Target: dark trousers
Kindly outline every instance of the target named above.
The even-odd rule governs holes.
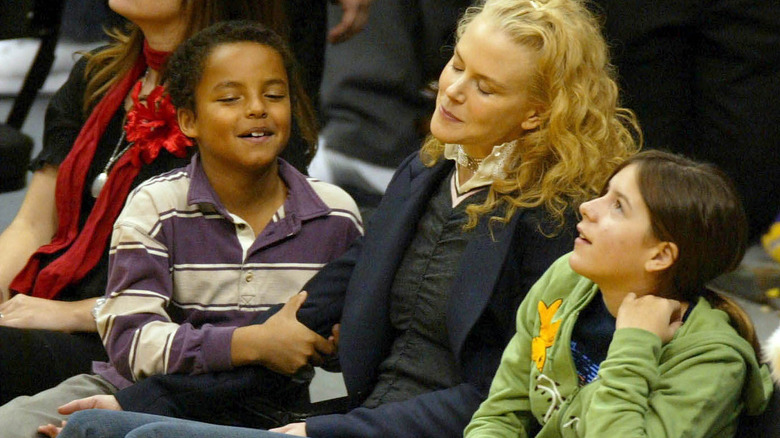
[[[55,386],[64,380],[77,374],[90,373],[92,361],[107,361],[107,355],[98,335],[94,333],[78,333],[72,334],[43,330],[31,330],[0,327],[0,405],[4,404],[17,396],[32,395]]]

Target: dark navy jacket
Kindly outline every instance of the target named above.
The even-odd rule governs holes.
[[[432,195],[452,169],[453,163],[447,159],[430,168],[426,168],[415,154],[406,159],[395,174],[380,205],[369,221],[364,238],[359,238],[343,256],[330,263],[305,286],[310,296],[298,313],[299,320],[324,336],[328,336],[334,323],[341,322],[339,360],[353,410],[346,414],[317,416],[307,419],[307,434],[312,437],[458,437],[487,393],[504,348],[515,331],[515,314],[520,302],[533,284],[554,260],[573,247],[575,220],[569,216],[563,229],[552,235],[556,228],[541,208],[519,210],[507,225],[483,218],[473,232],[478,234],[467,244],[447,304],[447,327],[451,349],[461,369],[463,384],[418,396],[406,401],[390,403],[371,409],[359,407],[376,384],[378,366],[389,354],[395,335],[390,322],[390,290],[396,270]],[[189,418],[208,418],[193,410],[213,409],[220,399],[241,397],[264,389],[261,373],[246,367],[233,372],[195,376],[158,376],[144,380],[118,393],[117,398],[124,409]]]

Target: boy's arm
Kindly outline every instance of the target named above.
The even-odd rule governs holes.
[[[291,299],[290,310],[276,315],[263,324],[244,327],[237,331],[235,326],[218,326],[200,323],[197,327],[189,323],[177,324],[183,318],[167,314],[175,288],[171,271],[172,261],[168,250],[175,247],[177,236],[170,235],[171,228],[162,226],[160,216],[171,210],[163,198],[154,196],[143,186],[130,197],[115,226],[109,260],[108,299],[97,315],[98,329],[114,366],[125,378],[135,381],[152,375],[177,373],[194,374],[227,370],[240,365],[263,364],[278,372],[291,374],[312,359],[315,364],[319,361],[319,353],[331,354],[332,348],[325,338],[318,335],[296,320],[295,313],[305,299],[302,295]],[[354,220],[333,220],[328,217],[332,230],[319,243],[335,244],[330,253],[337,254],[346,249],[350,240],[361,233]],[[197,302],[182,305],[204,312]]]
[[[167,267],[166,249],[132,227],[128,229],[119,224],[114,233],[120,243],[112,250],[111,279],[124,272],[117,291],[112,293],[98,315],[97,322],[112,363],[124,377],[137,381],[152,375],[177,373],[196,374],[228,370],[235,366],[262,364],[272,370],[284,374],[292,374],[310,362],[316,365],[322,361],[320,354],[332,354],[333,346],[325,339],[296,320],[296,313],[306,299],[306,293],[297,294],[278,312],[263,323],[237,328],[233,326],[221,327],[205,324],[197,328],[188,323],[180,324],[174,323],[166,311],[170,299],[172,286]],[[110,281],[109,290],[114,290]]]
[[[117,392],[116,398],[124,410],[172,416],[179,416],[206,421],[214,415],[214,406],[226,405],[247,391],[251,393],[267,386],[268,381],[278,378],[276,374],[261,367],[248,366],[224,372],[203,374],[195,376],[169,375],[152,376]],[[323,335],[328,335],[333,325],[339,321],[344,302],[345,290],[355,264],[362,250],[362,237],[358,237],[351,245],[348,251],[337,259],[329,263],[304,286],[304,290],[309,291],[309,295],[296,317],[307,326]],[[276,310],[272,309],[259,315],[254,323],[265,323]]]
[[[148,230],[152,229],[155,221],[148,212],[155,211],[151,197],[142,190],[132,196],[114,227],[109,258],[109,274],[106,301],[98,311],[96,320],[98,329],[112,364],[122,376],[134,382],[150,375],[168,373],[189,373],[194,374],[231,368],[230,343],[234,327],[215,327],[207,323],[197,329],[190,324],[176,324],[167,311],[173,292],[173,284],[167,247],[163,240],[152,237]]]
[[[97,328],[113,366],[126,380],[137,381],[152,375],[172,373],[198,374],[232,368],[231,341],[235,327],[203,324],[196,327],[189,323],[176,323],[183,320],[167,313],[174,294],[172,264],[169,248],[175,248],[175,238],[160,217],[171,209],[164,199],[156,198],[144,185],[132,193],[114,226],[109,254],[109,272],[106,301],[96,312]]]
[[[594,393],[589,407],[584,415],[586,436],[637,436],[670,437],[678,436],[705,437],[735,421],[745,379],[746,365],[741,354],[728,344],[708,341],[695,348],[690,348],[669,359],[667,365],[660,365],[662,343],[659,337],[645,330],[633,328],[616,330],[607,356],[599,371],[601,385]]]
[[[310,363],[314,365],[321,365],[323,361],[321,354],[330,356],[334,351],[334,346],[324,338],[306,327],[297,320],[296,313],[306,299],[307,292],[300,292],[289,300],[280,311],[274,314],[264,324],[255,324],[235,329],[231,341],[231,361],[233,366],[243,366],[260,364],[275,372],[287,375],[292,375]]]

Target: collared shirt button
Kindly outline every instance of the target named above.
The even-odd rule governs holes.
[[[252,281],[253,279],[253,274],[252,272],[248,272],[245,277],[245,281],[248,283]]]

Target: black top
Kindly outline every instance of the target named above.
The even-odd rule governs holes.
[[[397,334],[388,357],[380,365],[377,385],[362,406],[375,407],[389,402],[402,401],[431,391],[452,387],[461,383],[460,371],[450,348],[446,323],[446,304],[463,252],[474,233],[462,231],[467,220],[466,205],[485,202],[487,190],[474,189],[476,193],[454,207],[450,177],[442,180],[417,226],[417,230],[411,244],[407,247],[391,287],[390,320]]]
[[[83,57],[75,65],[67,81],[52,97],[46,111],[42,151],[33,161],[30,168],[35,171],[47,164],[59,165],[64,161],[87,118],[82,110],[85,85],[84,72],[86,61]],[[79,230],[82,229],[95,203],[95,199],[90,194],[91,183],[104,168],[115,148],[119,139],[125,114],[124,107],[120,106],[109,123],[97,147],[94,158],[88,170],[80,211]],[[103,256],[96,266],[80,281],[64,289],[57,299],[68,301],[73,301],[104,295],[108,272],[108,244]],[[189,148],[188,157],[178,158],[162,148],[159,155],[152,163],[143,166],[131,185],[132,189],[149,178],[172,169],[185,166],[195,148]],[[42,269],[62,254],[62,251],[40,259]],[[114,202],[124,203],[126,199],[118,199]]]
[[[571,337],[571,351],[581,385],[588,384],[597,377],[601,362],[605,359],[616,328],[616,320],[607,309],[600,291],[585,308],[581,310],[577,318]]]

